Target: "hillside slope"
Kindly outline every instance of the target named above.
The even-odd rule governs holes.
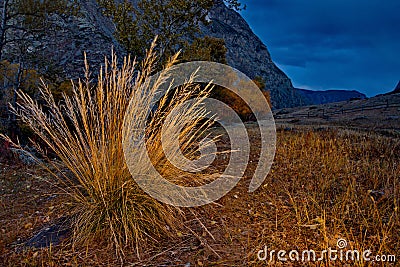
[[[381,95],[367,99],[355,100],[332,103],[327,104],[275,110],[274,114],[277,124],[287,124],[285,123],[300,125],[330,125],[343,126],[347,128],[351,127],[364,128],[371,130],[387,130],[394,131],[400,138],[400,93],[392,93],[394,94]]]

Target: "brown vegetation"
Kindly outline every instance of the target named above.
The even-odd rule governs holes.
[[[90,82],[88,67],[85,81],[80,81],[74,85],[72,97],[65,95],[61,103],[56,101],[48,86],[44,86],[40,91],[47,112],[27,94],[21,91],[18,94],[21,100],[14,111],[23,122],[29,126],[45,146],[34,145],[46,159],[38,163],[52,174],[57,183],[62,184],[62,190],[71,204],[65,212],[68,214],[73,231],[72,245],[85,245],[100,237],[114,246],[118,255],[122,258],[125,248],[134,248],[139,254],[139,248],[147,241],[151,242],[163,236],[171,235],[179,224],[179,209],[164,205],[142,191],[131,176],[146,175],[148,166],[144,165],[142,151],[138,150],[136,154],[131,155],[134,173],[129,172],[124,155],[123,141],[126,135],[133,135],[140,129],[145,129],[147,153],[151,156],[153,164],[161,173],[171,177],[175,176],[165,163],[165,155],[161,152],[169,149],[174,143],[163,142],[162,148],[159,139],[162,127],[167,141],[177,125],[183,125],[179,139],[183,153],[188,156],[188,149],[196,140],[193,130],[199,123],[202,116],[195,120],[196,115],[201,115],[205,109],[200,107],[200,103],[209,93],[209,88],[195,89],[190,79],[186,85],[176,89],[173,94],[165,94],[158,103],[158,107],[148,119],[148,113],[160,87],[168,76],[169,67],[175,63],[177,56],[173,58],[153,85],[148,84],[148,79],[154,68],[155,56],[153,52],[154,43],[142,65],[139,74],[135,77],[136,63],[126,58],[122,67],[118,68],[115,55],[110,63],[106,62],[105,68],[101,71],[96,85]],[[181,110],[172,121],[165,120],[170,111],[192,97],[195,91],[198,100],[189,107]],[[45,149],[51,151],[56,158],[49,160]],[[200,129],[195,129],[199,135],[208,125],[207,121]],[[124,120],[131,122],[124,131]],[[8,142],[13,141],[3,136]]]
[[[183,225],[188,229],[172,233],[172,237],[159,239],[156,244],[143,249],[139,260],[134,250],[126,252],[125,262],[134,266],[167,266],[190,263],[194,266],[266,266],[257,257],[257,252],[266,245],[271,249],[313,249],[319,252],[328,247],[335,248],[338,238],[346,239],[351,249],[370,249],[374,255],[382,254],[393,255],[400,251],[399,177],[400,169],[399,140],[370,133],[341,130],[334,131],[298,130],[294,131],[278,130],[277,153],[273,167],[263,186],[253,193],[247,193],[247,188],[252,172],[255,168],[259,143],[257,129],[254,124],[248,124],[252,146],[251,162],[245,177],[233,191],[216,203],[202,208],[184,210],[187,218]],[[119,262],[110,246],[103,242],[93,242],[84,247],[72,247],[64,244],[41,250],[33,249],[17,252],[11,243],[18,238],[24,239],[47,222],[46,216],[52,221],[65,212],[69,204],[63,201],[64,197],[43,201],[45,193],[57,192],[56,188],[43,181],[47,176],[34,169],[16,169],[3,164],[1,203],[3,210],[0,214],[1,221],[2,259],[4,266],[28,265],[60,266],[68,264],[72,266],[113,266]],[[366,262],[349,262],[350,266],[367,266]],[[223,136],[221,146],[230,146]],[[321,262],[319,266],[331,266],[333,263]],[[335,262],[336,266],[344,266],[346,262]],[[299,262],[292,266],[301,266]],[[223,160],[218,165],[225,165]]]

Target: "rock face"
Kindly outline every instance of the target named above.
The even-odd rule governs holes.
[[[273,108],[293,107],[308,104],[307,100],[293,88],[291,81],[284,72],[277,67],[272,60],[267,48],[258,37],[254,34],[245,20],[236,12],[226,7],[222,1],[218,1],[209,14],[212,23],[202,29],[204,35],[209,35],[215,37],[224,39],[227,47],[227,60],[229,65],[241,71],[251,78],[257,76],[261,76],[266,82],[266,89],[271,91],[272,104]]]
[[[365,99],[366,95],[354,90],[351,91],[347,90],[335,90],[319,91],[315,91],[303,89],[295,89],[301,94],[302,94],[308,103],[314,105],[324,104],[336,102],[345,101],[353,99]]]
[[[55,22],[60,30],[56,32],[54,36],[47,40],[53,46],[48,46],[45,52],[50,59],[61,66],[66,77],[70,78],[74,78],[82,76],[84,64],[84,53],[86,53],[92,69],[97,69],[104,61],[105,56],[110,56],[112,48],[118,54],[123,54],[123,48],[116,40],[113,35],[114,29],[114,25],[111,20],[103,15],[96,1],[97,0],[82,1],[80,2],[80,13],[77,17],[73,16],[64,19],[56,17]]]
[[[229,64],[241,71],[251,78],[262,76],[266,82],[266,89],[271,91],[272,104],[274,108],[292,107],[307,104],[303,96],[294,90],[291,81],[273,62],[267,48],[262,42],[252,31],[244,19],[236,12],[226,7],[222,0],[218,0],[208,16],[212,22],[209,26],[202,26],[203,35],[208,35],[224,39],[227,47],[227,59]],[[81,6],[80,10],[82,14],[77,17],[61,18],[55,18],[55,22],[61,30],[54,32],[44,44],[45,50],[38,50],[32,49],[33,53],[41,54],[45,59],[50,59],[64,71],[64,75],[68,78],[75,78],[82,75],[83,61],[83,55],[86,51],[92,69],[97,69],[104,61],[104,56],[110,55],[111,47],[119,54],[123,54],[123,49],[113,36],[114,26],[110,20],[102,14],[100,9],[95,0],[79,0]]]

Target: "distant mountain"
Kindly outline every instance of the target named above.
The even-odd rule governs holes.
[[[278,125],[284,125],[290,129],[293,127],[289,124],[296,125],[314,125],[320,129],[324,129],[324,125],[337,126],[343,126],[346,128],[362,128],[371,131],[380,132],[386,135],[400,137],[400,92],[390,94],[380,95],[366,99],[346,101],[325,104],[291,108],[279,109],[274,111],[274,116],[275,120]]]
[[[312,105],[326,104],[329,103],[345,101],[353,99],[363,99],[367,98],[366,95],[355,90],[336,90],[316,91],[296,88],[295,90],[301,94],[306,99],[306,103]]]

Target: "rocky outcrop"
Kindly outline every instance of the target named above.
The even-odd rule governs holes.
[[[123,54],[123,49],[113,36],[114,26],[110,19],[104,16],[95,0],[80,0],[80,16],[64,18],[58,17],[53,18],[58,29],[49,35],[39,49],[31,48],[31,52],[36,55],[41,54],[43,58],[51,61],[63,70],[65,78],[75,78],[82,75],[84,52],[86,52],[92,68],[97,69],[104,61],[104,56],[109,55],[112,47],[119,54]],[[203,35],[208,35],[224,39],[227,47],[227,59],[229,64],[241,71],[251,78],[262,76],[266,82],[266,89],[271,91],[272,104],[274,108],[292,107],[306,104],[304,97],[294,90],[291,81],[273,62],[267,48],[262,42],[252,31],[240,14],[226,7],[222,0],[218,0],[209,15],[211,21],[210,25],[202,26]]]
[[[257,76],[261,76],[266,82],[266,89],[271,91],[272,106],[275,108],[292,107],[308,104],[307,100],[293,88],[291,81],[284,72],[275,65],[267,48],[259,38],[254,34],[245,20],[236,12],[226,7],[222,1],[218,1],[210,13],[209,16],[212,23],[202,29],[204,35],[209,35],[215,37],[224,39],[227,47],[227,60],[229,65],[241,71],[251,78]]]
[[[96,1],[97,0],[87,0],[89,1],[78,0],[79,6],[79,13],[75,16],[57,15],[53,13],[48,19],[46,31],[40,32],[40,35],[25,35],[26,41],[29,45],[24,53],[24,58],[29,59],[29,67],[48,73],[49,69],[53,69],[50,74],[55,74],[64,78],[76,78],[82,76],[84,65],[84,53],[86,53],[89,61],[94,69],[98,69],[99,65],[103,63],[105,56],[109,56],[112,48],[119,54],[123,54],[124,50],[114,37],[115,27],[111,20],[103,15]],[[15,55],[19,56],[20,50],[19,45],[9,44],[4,49],[5,58],[15,61]],[[18,47],[19,51],[15,51]]]
[[[95,0],[80,1],[80,11],[78,16],[72,16],[65,19],[60,18],[56,18],[55,22],[59,30],[56,34],[47,42],[52,44],[45,52],[48,58],[50,58],[57,64],[61,65],[66,77],[71,78],[75,78],[82,75],[84,64],[84,53],[86,53],[92,68],[97,69],[104,61],[104,57],[110,55],[112,49],[119,54],[124,54],[122,46],[117,42],[113,35],[115,28],[111,20],[103,15]]]
[[[317,91],[302,89],[296,89],[299,93],[303,95],[306,100],[309,104],[315,105],[331,103],[345,101],[355,99],[365,99],[366,95],[357,91],[353,90],[335,90]]]

